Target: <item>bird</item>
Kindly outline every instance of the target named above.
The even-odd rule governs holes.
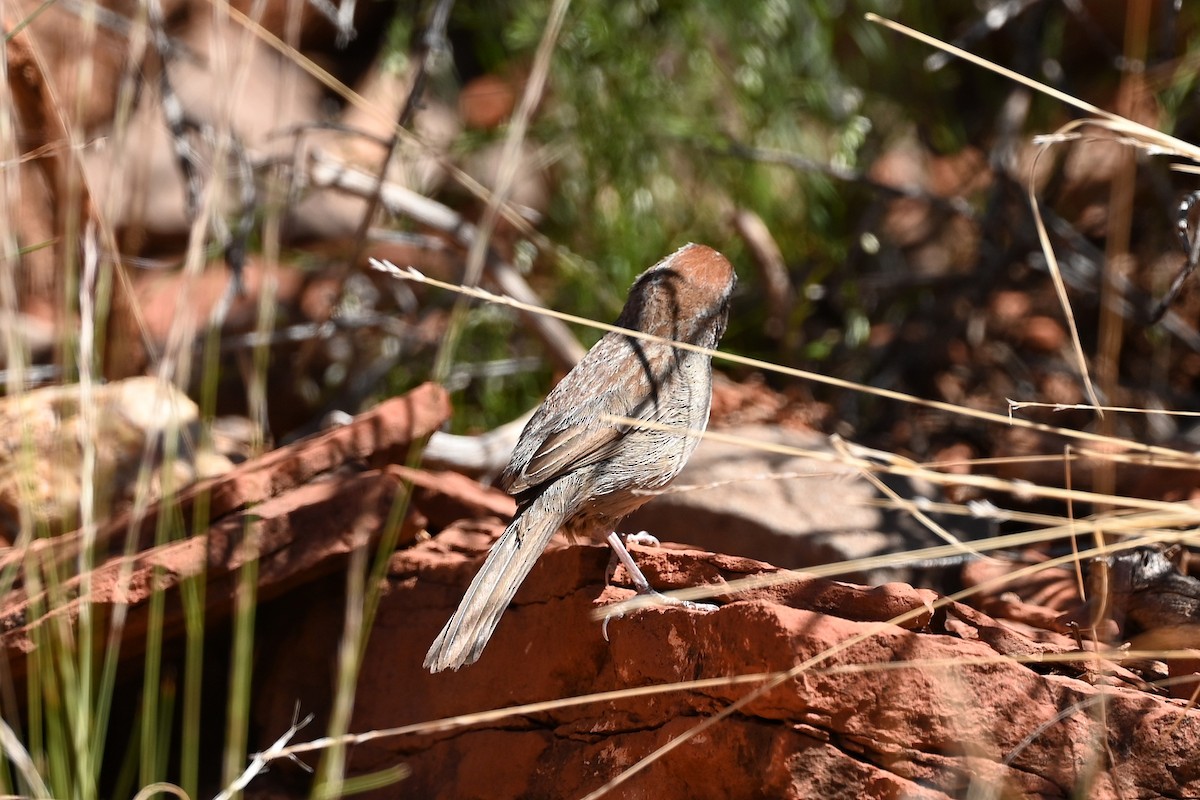
[[[642,340],[616,331],[605,334],[550,392],[525,426],[497,484],[518,500],[515,518],[493,545],[455,612],[431,645],[423,665],[433,673],[474,663],[480,656],[513,596],[556,531],[562,529],[571,539],[604,538],[624,552],[614,526],[678,476],[707,426],[712,394],[711,354],[677,348],[666,342]],[[615,326],[713,350],[726,329],[736,274],[730,260],[708,246],[689,243],[637,276]],[[646,421],[655,427],[642,427],[615,419]],[[649,590],[639,573],[639,590]],[[633,563],[625,552],[624,564]]]

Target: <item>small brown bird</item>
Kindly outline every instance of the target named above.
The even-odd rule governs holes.
[[[651,497],[638,491],[662,488],[680,473],[708,422],[712,384],[710,356],[608,332],[556,386],[528,422],[499,481],[501,486],[518,500],[518,513],[491,550],[455,613],[432,644],[423,664],[434,673],[476,662],[510,601],[557,529],[563,528],[571,537],[601,536]],[[707,246],[688,244],[637,277],[616,325],[711,349],[715,348],[726,328],[730,297],[737,279],[728,259]],[[674,429],[646,429],[605,420],[606,415],[644,420]],[[612,535],[609,542],[620,547],[620,540]]]

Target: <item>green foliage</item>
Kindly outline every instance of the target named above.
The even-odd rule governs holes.
[[[730,246],[727,215],[734,206],[748,206],[762,214],[786,251],[808,258],[838,257],[824,249],[831,227],[840,221],[842,208],[825,180],[719,155],[731,141],[807,154],[820,162],[835,157],[853,166],[866,123],[858,113],[862,95],[842,79],[835,58],[831,8],[765,0],[751,4],[654,2],[584,3],[576,5],[555,60],[551,98],[533,133],[541,141],[554,143],[562,157],[555,167],[556,203],[551,207],[547,233],[595,261],[615,285],[626,286],[638,272],[689,238]],[[514,48],[532,46],[529,35],[540,28],[533,18],[517,18],[505,36]],[[615,309],[585,308],[596,314]]]
[[[716,245],[740,265],[742,282],[728,342],[741,352],[767,352],[784,360],[823,359],[835,354],[831,345],[783,354],[761,335],[763,305],[749,256],[730,223],[731,212],[742,207],[760,214],[793,267],[798,288],[839,275],[855,237],[853,205],[863,193],[818,171],[806,172],[728,154],[732,145],[783,151],[843,169],[863,170],[888,132],[876,130],[875,114],[909,126],[909,117],[861,87],[895,60],[895,40],[862,18],[865,11],[896,14],[899,4],[890,0],[824,1],[758,0],[740,4],[670,0],[583,1],[573,4],[553,59],[547,94],[533,123],[530,139],[552,152],[552,199],[540,230],[565,250],[585,259],[582,265],[542,258],[533,277],[553,307],[607,321],[614,319],[628,286],[638,273],[688,240]],[[542,3],[464,5],[456,9],[455,23],[470,31],[471,56],[485,70],[503,74],[532,60],[549,9]],[[486,424],[538,401],[548,384],[525,396],[531,384],[524,376],[519,383],[502,380],[477,394],[480,400],[504,398],[502,414],[485,411],[474,421]],[[506,328],[477,319],[463,346],[488,339],[519,343]],[[800,303],[792,323],[802,326],[811,305]],[[938,92],[949,78],[932,77],[928,92]],[[911,69],[891,69],[893,77],[921,70],[915,58]],[[589,344],[600,334],[587,330],[579,335]],[[840,299],[857,303],[856,291]]]
[[[511,309],[483,304],[468,315],[463,337],[449,381],[456,412],[452,420],[452,431],[466,433],[480,433],[515,418],[526,412],[541,399],[554,379],[548,366],[523,366],[518,363],[508,367],[514,352],[513,343],[526,339],[520,319]]]

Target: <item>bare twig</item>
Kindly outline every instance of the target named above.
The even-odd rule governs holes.
[[[313,717],[311,713],[303,719],[293,723],[269,748],[254,755],[250,763],[243,772],[228,786],[215,796],[214,800],[228,800],[243,789],[256,776],[264,770],[270,761],[284,757],[295,758],[289,754],[284,752],[289,741],[304,727],[312,721]]]
[[[783,256],[767,225],[757,213],[748,209],[738,209],[733,214],[733,224],[749,248],[759,269],[766,295],[767,317],[763,328],[771,338],[782,339],[788,330],[788,320],[794,301],[794,292]]]
[[[367,235],[380,204],[383,187],[401,141],[400,134],[411,126],[416,113],[421,104],[431,66],[435,58],[446,60],[448,49],[445,32],[454,0],[436,0],[429,23],[416,39],[417,45],[416,67],[410,90],[387,145],[387,150],[379,169],[379,179],[367,198],[367,203],[355,240],[355,253],[347,263],[354,265],[358,263],[367,240]]]
[[[1187,279],[1195,269],[1200,259],[1200,234],[1194,235],[1190,233],[1189,218],[1192,208],[1200,198],[1200,191],[1189,194],[1180,204],[1177,224],[1179,237],[1187,256],[1187,260],[1176,275],[1166,293],[1150,312],[1151,323],[1156,323],[1163,317],[1170,305],[1178,295]]]
[[[532,415],[532,411],[512,421],[479,436],[464,436],[438,432],[431,435],[422,456],[422,465],[431,468],[453,469],[473,477],[498,474],[505,466],[525,425]]]
[[[398,184],[387,182],[379,183],[375,177],[345,165],[318,150],[310,155],[310,177],[315,186],[333,186],[362,196],[379,186],[380,201],[393,213],[402,214],[422,224],[449,234],[463,247],[470,247],[480,234],[476,226],[445,205]],[[545,344],[552,359],[558,368],[568,369],[581,359],[585,351],[566,326],[554,319],[523,309],[518,309],[533,331]],[[505,293],[532,307],[540,308],[545,305],[516,269],[491,252],[487,264],[490,275]]]

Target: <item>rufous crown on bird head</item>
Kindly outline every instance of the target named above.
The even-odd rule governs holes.
[[[617,322],[619,326],[706,347],[714,347],[724,332],[728,316],[730,296],[736,284],[736,275],[732,265],[721,253],[705,245],[688,244],[649,268],[638,277],[630,291],[628,300]]]

